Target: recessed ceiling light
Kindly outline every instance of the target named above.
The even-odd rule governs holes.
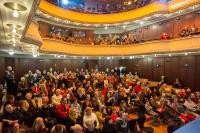
[[[110,57],[107,57],[108,60],[110,60]]]
[[[16,33],[16,29],[14,27],[12,30],[12,33]]]
[[[35,54],[33,54],[33,57],[36,58],[38,56]]]
[[[19,12],[17,11],[13,11],[13,17],[18,18],[19,16]]]
[[[12,51],[7,52],[10,54],[8,55],[14,55],[14,53],[16,52]]]

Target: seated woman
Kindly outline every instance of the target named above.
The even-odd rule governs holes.
[[[92,108],[88,107],[85,109],[85,113],[83,117],[83,125],[86,131],[86,133],[88,132],[89,133],[97,133],[97,129],[99,129],[99,122],[95,113],[92,112]]]
[[[32,132],[37,133],[47,133],[47,129],[44,123],[43,118],[39,117],[37,117],[34,122],[32,128]]]
[[[76,124],[81,124],[80,118],[79,120],[78,117],[78,113],[76,109],[74,109],[70,108],[69,112],[69,116],[66,118],[66,122],[65,126],[66,126],[68,132],[72,131],[71,130],[71,127],[75,125]]]
[[[55,94],[51,97],[51,101],[53,105],[57,105],[60,104],[61,98],[62,100],[61,90],[60,89],[56,89]]]

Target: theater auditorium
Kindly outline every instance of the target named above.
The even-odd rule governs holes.
[[[0,0],[0,133],[200,133],[200,98],[200,0]]]

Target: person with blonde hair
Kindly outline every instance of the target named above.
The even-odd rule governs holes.
[[[35,133],[47,133],[47,130],[43,120],[43,118],[39,117],[37,117],[34,122],[32,127],[32,131]]]
[[[53,105],[57,105],[60,104],[62,98],[63,98],[61,94],[61,90],[60,89],[56,89],[55,94],[51,97],[51,101]]]
[[[85,109],[85,112],[83,118],[83,125],[86,130],[87,133],[87,131],[90,132],[95,132],[98,128],[99,130],[99,122],[95,113],[92,112],[92,108],[88,107]]]

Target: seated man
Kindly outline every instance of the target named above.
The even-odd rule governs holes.
[[[152,125],[158,125],[158,113],[155,112],[150,104],[148,100],[147,101],[145,104],[145,109],[147,113],[153,117]]]
[[[5,111],[3,115],[1,116],[1,120],[3,123],[3,133],[7,133],[7,130],[12,127],[13,124],[16,123],[20,122],[23,118],[23,115],[19,112],[15,110],[14,109],[12,105],[11,104],[7,104],[5,107]]]

